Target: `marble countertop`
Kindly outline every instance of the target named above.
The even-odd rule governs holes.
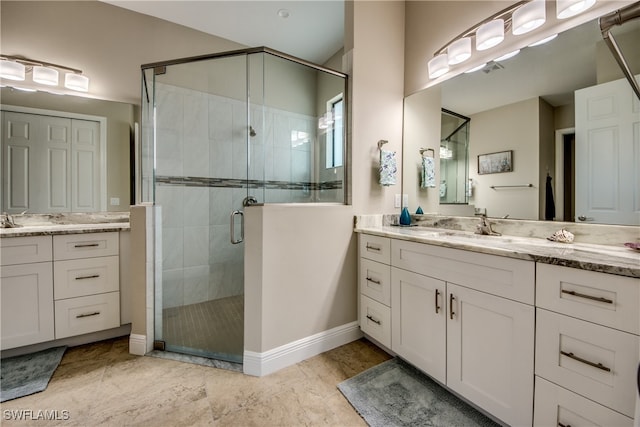
[[[45,214],[34,214],[14,215],[12,217],[17,226],[13,228],[0,228],[0,238],[11,237],[21,237],[66,234],[75,234],[105,232],[126,230],[130,230],[129,217],[129,212],[97,212],[95,213],[67,213]]]
[[[355,227],[355,232],[370,234],[446,247],[502,256],[593,271],[640,278],[640,252],[623,246],[622,247],[584,243],[560,243],[538,238],[510,236],[488,236],[478,235],[470,232],[418,226],[414,227],[384,226],[375,225],[369,226]]]

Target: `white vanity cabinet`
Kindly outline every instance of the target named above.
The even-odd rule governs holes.
[[[0,348],[5,349],[23,346],[54,339],[54,318],[52,264],[52,240],[50,236],[31,237],[0,239],[0,282],[1,332]]]
[[[511,425],[532,425],[532,412],[534,367],[534,262],[525,261],[399,240],[391,240],[391,274],[392,350],[411,363],[494,416]],[[511,299],[502,297],[507,294]]]
[[[359,283],[360,293],[359,302],[360,306],[359,313],[359,319],[361,330],[385,347],[391,348],[391,311],[390,306],[391,296],[390,283],[391,279],[390,256],[390,238],[361,234],[359,238],[359,252],[360,256],[359,269]]]
[[[1,348],[5,350],[119,327],[120,322],[119,232],[68,234],[25,237],[12,237],[0,238],[0,252],[1,274],[0,282],[1,324]]]
[[[113,328],[120,326],[119,258],[118,232],[99,233],[68,235],[58,235],[53,237],[54,256],[55,338],[63,338]]]
[[[536,377],[535,425],[546,426],[550,422],[574,426],[587,425],[632,426],[636,399],[636,371],[640,357],[640,342],[638,337],[640,325],[640,280],[632,278],[538,263],[537,270]]]

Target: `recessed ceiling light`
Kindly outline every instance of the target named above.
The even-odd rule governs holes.
[[[289,10],[285,9],[280,9],[279,11],[278,9],[277,15],[281,18],[285,19],[289,17],[290,15],[290,14]]]

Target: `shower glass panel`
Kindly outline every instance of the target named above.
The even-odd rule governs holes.
[[[440,165],[440,204],[467,204],[469,199],[468,164],[469,136],[469,127],[470,119],[466,117],[450,111],[443,109],[441,117]]]
[[[141,174],[142,202],[154,202],[160,213],[156,220],[156,259],[155,284],[155,340],[167,350],[236,362],[243,362],[244,272],[243,211],[253,205],[266,203],[319,202],[345,203],[346,140],[345,135],[346,76],[265,48],[258,48],[143,65],[141,153]]]

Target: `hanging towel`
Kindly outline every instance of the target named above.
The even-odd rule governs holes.
[[[548,174],[546,180],[546,184],[545,191],[546,189],[545,202],[545,220],[553,220],[555,216],[555,206],[551,183],[552,179]]]
[[[435,188],[436,185],[435,180],[435,159],[432,157],[424,157],[423,155],[422,160],[421,183],[421,188]]]
[[[384,150],[380,150],[380,167],[379,169],[380,175],[379,179],[380,185],[385,186],[396,185],[396,180],[397,168],[395,154],[397,154],[393,151]]]
[[[440,185],[439,192],[440,198],[446,197],[447,190],[447,186],[446,181],[443,180]]]

